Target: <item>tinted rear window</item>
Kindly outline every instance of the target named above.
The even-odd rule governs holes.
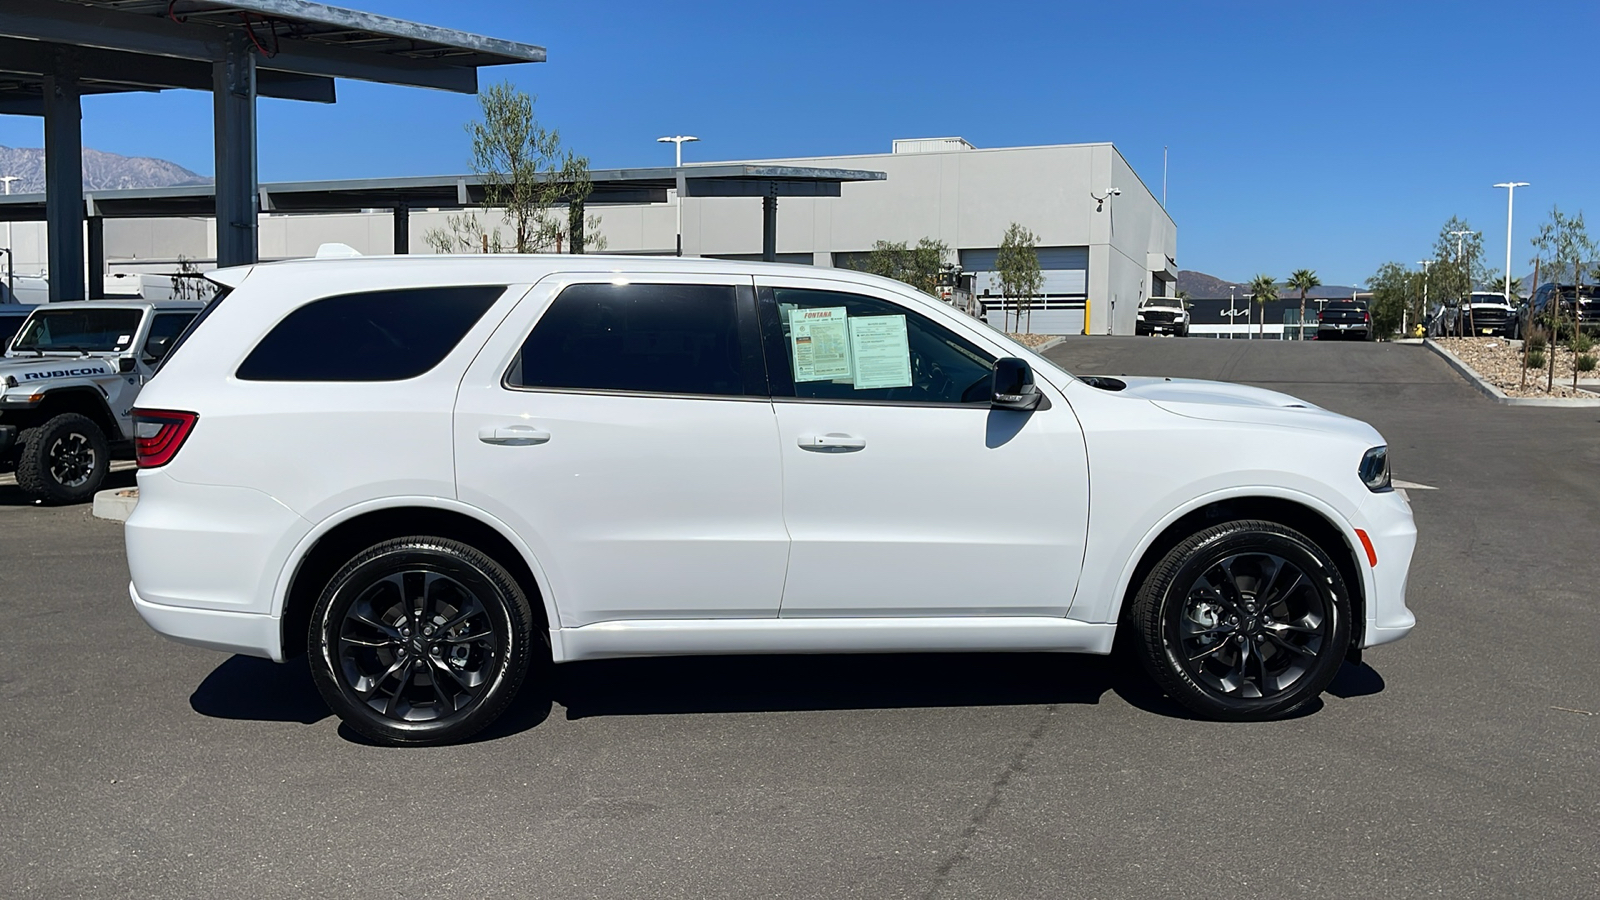
[[[737,293],[732,285],[584,284],[565,288],[528,336],[506,382],[513,386],[678,394],[737,395],[746,392],[739,337]]]
[[[269,332],[250,353],[236,373],[241,380],[367,382],[394,381],[418,376],[437,366],[505,290],[504,286],[469,286],[377,291],[335,296],[318,300],[296,309]]]

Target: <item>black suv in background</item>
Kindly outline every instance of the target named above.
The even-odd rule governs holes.
[[[1368,340],[1372,339],[1371,315],[1365,306],[1353,300],[1335,300],[1330,302],[1317,314],[1316,340],[1334,340],[1347,339]]]
[[[1550,283],[1541,284],[1535,291],[1531,303],[1532,320],[1537,323],[1548,324],[1554,300],[1561,318],[1569,322],[1578,314],[1584,331],[1590,333],[1600,333],[1600,286]]]

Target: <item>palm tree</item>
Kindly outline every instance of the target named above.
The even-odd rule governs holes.
[[[1264,338],[1265,303],[1278,300],[1277,283],[1271,275],[1259,274],[1250,282],[1249,287],[1251,299],[1260,305],[1261,313],[1259,335]]]
[[[1310,290],[1322,285],[1314,270],[1300,269],[1293,272],[1286,283],[1291,290],[1298,290],[1300,294],[1300,307],[1299,318],[1300,336],[1303,341],[1306,294]]]

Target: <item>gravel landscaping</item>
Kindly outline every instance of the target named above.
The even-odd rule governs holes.
[[[1036,348],[1060,336],[1058,335],[1025,333],[1010,333],[1009,336],[1015,340],[1030,348]]]
[[[1499,388],[1509,396],[1529,398],[1593,398],[1595,393],[1572,389],[1572,354],[1564,348],[1557,348],[1555,355],[1554,389],[1548,392],[1544,389],[1548,375],[1548,359],[1545,367],[1527,372],[1527,385],[1523,387],[1521,342],[1497,338],[1474,337],[1458,338],[1433,338],[1438,346],[1449,351],[1479,374],[1483,379]],[[1580,380],[1600,381],[1600,371],[1580,373]]]

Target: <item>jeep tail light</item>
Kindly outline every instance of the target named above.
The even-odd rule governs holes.
[[[1365,323],[1370,323],[1371,319],[1370,312],[1363,311],[1363,318]]]
[[[167,464],[177,453],[196,424],[199,415],[191,412],[149,409],[135,409],[133,413],[137,464],[140,469],[159,467]]]

